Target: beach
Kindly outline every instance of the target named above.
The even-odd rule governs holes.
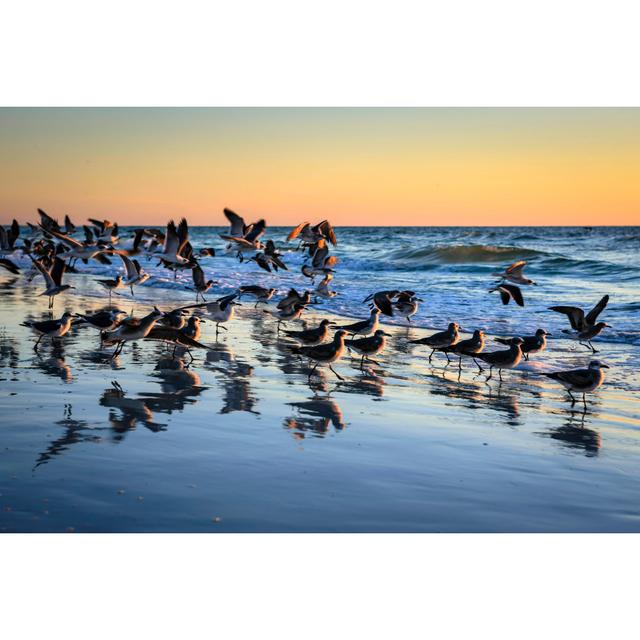
[[[291,342],[276,334],[276,321],[246,300],[216,342],[214,325],[204,323],[202,340],[210,349],[192,351],[196,359],[175,358],[158,342],[127,343],[121,356],[111,362],[109,348],[100,349],[97,330],[79,324],[54,347],[43,339],[39,354],[34,353],[35,334],[19,322],[47,317],[47,299],[35,296],[42,289],[37,280],[26,286],[21,277],[2,274],[0,278],[0,412],[0,530],[13,532],[640,532],[640,412],[637,345],[621,342],[597,343],[609,368],[605,385],[572,408],[564,389],[537,372],[587,365],[592,354],[571,340],[551,339],[548,350],[487,383],[472,362],[465,360],[462,372],[439,353],[428,363],[429,349],[406,343],[429,333],[424,327],[384,326],[392,334],[387,350],[361,372],[359,358],[345,357],[333,366],[346,379],[342,383],[327,369],[308,381],[309,366],[290,351]],[[77,289],[57,296],[53,315],[104,308],[107,297],[97,291],[92,274],[68,276]],[[143,316],[155,304],[165,310],[194,299],[190,294],[167,288],[140,287],[137,301],[126,295],[113,300],[121,309]],[[302,317],[311,327],[326,316],[345,323],[345,317],[320,306],[310,308]],[[500,347],[488,337],[487,350]]]

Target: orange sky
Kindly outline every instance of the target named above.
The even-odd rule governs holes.
[[[636,109],[208,109],[149,109],[0,109],[0,222],[34,220],[37,206],[60,218],[66,213],[81,222],[86,216],[112,218],[123,224],[164,224],[168,218],[186,215],[191,224],[225,224],[221,209],[227,205],[250,218],[265,216],[270,225],[286,225],[328,217],[335,225],[564,225],[639,224],[640,218],[640,110]]]

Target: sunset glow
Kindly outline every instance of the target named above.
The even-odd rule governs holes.
[[[144,109],[0,109],[0,222],[32,220],[38,206],[59,217],[68,212],[73,218],[104,217],[134,224],[163,224],[168,218],[186,215],[192,225],[225,225],[222,209],[226,205],[250,217],[265,216],[270,225],[292,225],[304,220],[331,219],[335,225],[636,225],[640,208],[640,109]]]

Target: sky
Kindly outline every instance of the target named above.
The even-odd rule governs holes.
[[[640,223],[640,109],[382,108],[104,108],[4,108],[0,110],[0,222],[35,220],[38,206],[59,219],[68,213],[74,222],[90,217],[107,218],[125,224],[163,225],[168,219],[186,216],[192,225],[226,225],[221,209],[230,207],[250,220],[265,217],[269,225],[289,225],[328,218],[334,225],[623,225]]]

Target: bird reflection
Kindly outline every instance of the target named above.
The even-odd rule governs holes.
[[[73,382],[73,376],[71,368],[66,362],[64,358],[64,349],[62,345],[55,345],[51,351],[51,355],[48,359],[37,356],[33,359],[34,366],[42,371],[46,375],[60,378],[63,382],[68,383]]]
[[[224,390],[223,403],[220,413],[225,414],[237,411],[259,414],[254,408],[258,400],[252,395],[249,379],[253,374],[253,367],[247,363],[237,358],[234,351],[225,343],[216,343],[207,354],[206,364],[215,371],[222,374],[221,381]]]
[[[366,395],[370,395],[377,399],[381,399],[384,395],[385,381],[381,376],[368,372],[363,375],[351,378],[348,382],[341,384],[340,390],[347,393]]]
[[[329,396],[316,396],[306,401],[287,403],[297,411],[293,416],[284,419],[284,427],[292,431],[295,439],[304,439],[307,434],[317,437],[324,437],[330,430],[331,425],[335,431],[341,431],[346,427],[342,412],[337,402]]]
[[[138,422],[153,431],[160,431],[166,426],[153,421],[153,412],[147,405],[145,399],[127,397],[125,392],[117,381],[112,381],[112,386],[104,390],[99,402],[100,406],[109,407],[108,419],[115,434],[115,440],[121,440],[126,432],[135,428]]]
[[[559,427],[549,429],[544,432],[537,432],[536,435],[550,438],[556,441],[566,449],[575,453],[580,453],[588,457],[594,457],[598,455],[602,445],[600,433],[595,430],[585,426],[586,411],[571,411],[570,415],[563,425]]]
[[[72,416],[72,404],[66,404],[63,419],[54,423],[63,427],[64,431],[62,436],[51,442],[44,452],[40,453],[33,468],[33,471],[69,449],[74,444],[82,442],[95,441],[99,441],[100,437],[91,433],[84,433],[89,428],[86,420],[75,420]]]
[[[0,367],[5,368],[10,368],[14,369],[18,367],[19,363],[19,353],[18,344],[16,340],[7,336],[6,334],[2,333],[0,335]]]

